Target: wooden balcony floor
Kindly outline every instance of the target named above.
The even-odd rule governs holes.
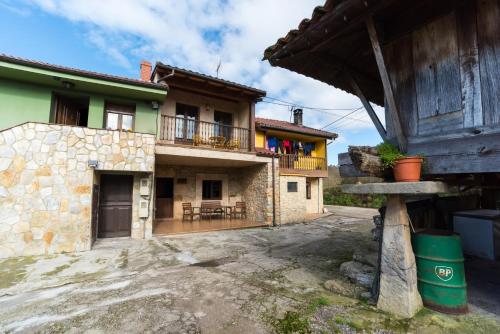
[[[204,232],[224,230],[240,229],[262,227],[267,227],[267,224],[241,219],[224,219],[200,220],[197,219],[192,222],[188,220],[184,221],[175,219],[157,219],[155,221],[153,233],[159,235],[168,235],[188,233]]]

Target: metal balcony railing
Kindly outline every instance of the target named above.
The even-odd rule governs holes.
[[[311,170],[326,171],[327,167],[326,159],[319,157],[301,156],[293,154],[280,155],[279,159],[280,169],[287,169],[304,170],[313,171]]]
[[[177,144],[210,147],[219,149],[242,150],[249,150],[250,134],[249,129],[231,126],[220,123],[207,122],[189,118],[168,116],[162,115],[160,129],[160,140]]]

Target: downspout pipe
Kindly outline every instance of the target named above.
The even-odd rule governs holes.
[[[275,227],[277,226],[276,219],[276,193],[275,178],[276,180],[275,171],[275,156],[273,153],[272,158],[272,196],[273,194],[272,203],[273,209],[272,226]]]

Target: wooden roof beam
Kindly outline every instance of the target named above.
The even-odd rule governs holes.
[[[347,79],[350,83],[353,89],[358,97],[361,101],[365,109],[370,117],[381,137],[385,141],[388,139],[386,130],[369,102],[363,93],[361,89],[355,79],[350,72],[346,70],[344,73]]]
[[[388,110],[396,136],[399,148],[402,152],[406,152],[407,146],[407,138],[405,137],[401,123],[399,114],[392,87],[385,63],[373,17],[369,17],[366,21],[366,25],[369,35],[379,72],[382,81],[384,92],[388,105]]]

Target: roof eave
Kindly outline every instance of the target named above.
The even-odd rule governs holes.
[[[266,129],[285,132],[290,132],[307,136],[328,139],[333,140],[337,138],[339,134],[333,133],[331,133],[331,135],[312,134],[310,133],[298,130],[287,129],[275,126],[262,125],[260,124],[255,126],[258,129]]]
[[[152,80],[157,72],[157,68],[162,68],[168,70],[173,70],[181,73],[188,76],[191,76],[210,81],[216,82],[223,85],[233,87],[250,93],[256,97],[256,99],[260,99],[266,96],[268,92],[248,86],[225,80],[200,73],[198,73],[188,70],[165,64],[161,62],[157,62],[151,76]]]

